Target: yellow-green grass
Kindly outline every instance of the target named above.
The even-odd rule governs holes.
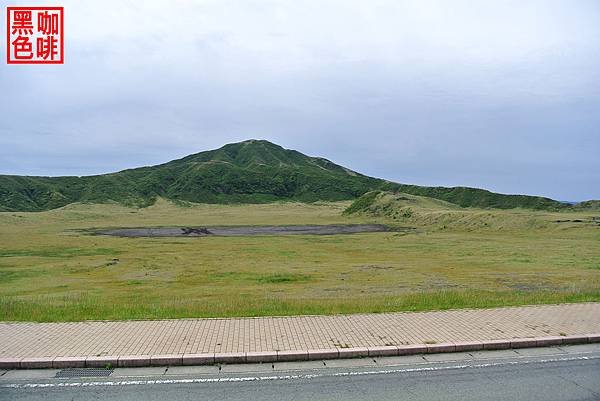
[[[341,214],[350,202],[308,204],[282,203],[255,205],[178,205],[161,200],[155,205],[141,210],[115,205],[76,205],[41,213],[0,212],[0,321],[73,321],[91,319],[210,317],[373,312],[592,301],[600,301],[600,227],[594,224],[573,222],[555,223],[556,220],[590,220],[594,213],[553,213],[518,210],[510,211],[415,207],[410,215],[388,218],[365,215],[346,216]],[[378,222],[416,228],[413,233],[395,232],[324,236],[279,236],[172,238],[123,238],[91,235],[84,230],[105,227],[322,224]]]

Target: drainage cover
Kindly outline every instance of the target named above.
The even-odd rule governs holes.
[[[57,378],[69,378],[92,377],[108,377],[113,371],[113,369],[99,368],[69,368],[67,369],[63,369],[57,372],[55,376]]]

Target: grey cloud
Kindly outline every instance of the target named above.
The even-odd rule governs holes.
[[[45,175],[92,174],[157,163],[248,138],[264,138],[307,153],[325,157],[364,173],[401,182],[429,185],[469,185],[505,192],[538,194],[566,200],[600,199],[600,84],[600,7],[596,1],[517,2],[511,1],[462,2],[426,1],[403,2],[293,1],[180,1],[169,3],[144,1],[102,2],[64,0],[68,36],[65,66],[0,66],[0,173]]]

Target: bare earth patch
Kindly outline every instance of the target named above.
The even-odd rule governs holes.
[[[124,237],[192,237],[215,236],[242,236],[265,235],[321,235],[350,234],[368,232],[383,232],[392,231],[389,227],[379,224],[352,224],[348,225],[300,225],[278,226],[230,226],[204,227],[142,228],[126,228],[103,230],[96,231],[96,234]]]

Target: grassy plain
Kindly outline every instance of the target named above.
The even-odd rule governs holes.
[[[529,210],[498,211],[417,206],[394,216],[380,217],[365,214],[342,215],[349,202],[305,204],[299,203],[280,203],[253,205],[188,205],[160,201],[155,205],[140,209],[121,206],[76,204],[45,212],[0,212],[0,321],[72,321],[94,319],[209,317],[373,312],[589,301],[600,301],[600,225],[588,223],[599,212],[536,212]],[[91,235],[84,230],[110,227],[318,224],[378,222],[413,228],[408,232],[364,233],[354,235],[172,238],[122,238]]]

